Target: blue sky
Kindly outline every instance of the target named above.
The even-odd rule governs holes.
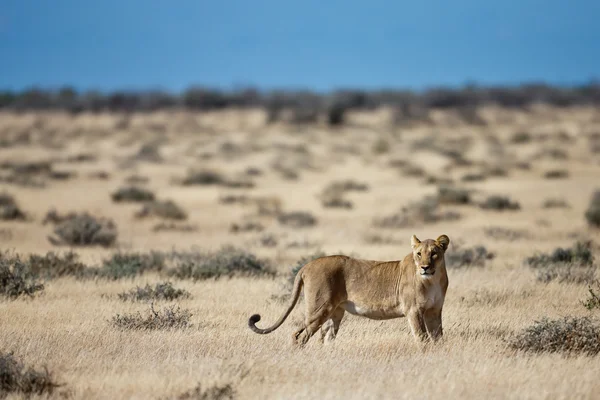
[[[451,1],[255,0],[202,0],[158,1],[149,0],[1,0],[0,8],[0,89],[21,89],[32,86],[56,87],[68,84],[80,89],[98,89],[102,90],[159,88],[179,91],[193,84],[225,88],[252,85],[267,89],[289,87],[328,90],[342,87],[365,88],[395,87],[416,89],[440,85],[461,85],[468,81],[484,84],[514,84],[526,81],[541,81],[558,84],[578,83],[600,78],[600,1],[573,1],[536,0],[504,1],[460,0]]]

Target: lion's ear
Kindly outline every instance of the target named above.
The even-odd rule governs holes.
[[[447,250],[450,240],[448,236],[446,235],[440,235],[436,240],[436,241],[443,249],[445,251]]]
[[[411,240],[411,246],[414,248],[422,242],[415,236],[417,235],[412,235]]]

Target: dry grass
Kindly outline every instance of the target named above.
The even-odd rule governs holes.
[[[0,115],[0,132],[15,133],[42,126],[27,144],[0,149],[8,179],[0,182],[0,193],[10,193],[29,220],[2,220],[3,247],[19,253],[21,262],[38,267],[39,282],[24,273],[24,282],[45,285],[40,295],[0,297],[0,354],[17,353],[20,362],[40,372],[45,365],[74,398],[97,399],[237,398],[242,399],[318,398],[322,399],[407,398],[504,398],[553,399],[592,398],[600,391],[600,355],[516,351],[509,342],[541,321],[594,320],[599,311],[594,302],[600,292],[594,280],[590,285],[559,279],[539,282],[535,275],[545,267],[530,268],[522,264],[524,259],[589,240],[597,261],[599,238],[594,197],[600,168],[585,139],[564,142],[547,127],[550,123],[576,134],[600,130],[598,109],[578,107],[549,111],[553,120],[545,120],[544,113],[488,109],[477,112],[487,125],[449,125],[450,112],[434,111],[426,121],[403,125],[401,135],[386,135],[388,117],[382,112],[344,113],[345,126],[270,124],[259,111],[158,112],[126,117],[113,115],[30,113]],[[414,342],[405,320],[376,321],[345,315],[336,343],[326,346],[313,339],[303,351],[291,347],[291,334],[302,321],[303,305],[298,305],[285,323],[271,335],[256,335],[247,328],[247,317],[260,311],[266,324],[274,322],[284,310],[290,272],[300,258],[314,254],[355,254],[365,258],[388,260],[401,258],[409,252],[411,234],[424,238],[446,234],[452,239],[448,254],[460,268],[449,268],[450,285],[444,310],[444,340],[435,346],[419,346]],[[65,246],[61,254],[47,238],[63,222],[85,213],[114,221],[119,235],[109,246]],[[114,203],[110,195],[132,176],[147,177],[128,181],[165,199],[147,203]],[[179,278],[171,277],[173,290],[191,294],[154,304],[154,313],[146,303],[172,291],[160,285],[171,270],[185,264]],[[340,182],[332,192],[343,193],[353,208],[323,208],[321,194],[334,182]],[[186,186],[173,179],[198,170],[217,171],[222,183],[207,175]],[[436,186],[423,184],[424,177],[440,177],[439,182],[461,182],[458,191],[438,192]],[[232,224],[254,220],[264,231],[231,232]],[[567,330],[551,327],[558,334],[596,332],[572,322]],[[51,179],[51,173],[68,167],[78,172],[68,180]],[[397,215],[388,231],[372,225],[374,219]],[[545,170],[569,170],[569,175],[559,180],[544,179]],[[44,146],[44,126],[56,132],[52,139],[62,148]],[[225,245],[233,245],[241,252],[212,258]],[[72,211],[71,215],[50,214],[46,226],[42,221],[48,209]],[[139,293],[142,301],[120,301],[119,294]],[[238,176],[251,168],[263,173],[251,173],[252,185]],[[424,138],[433,138],[434,150],[420,144]],[[343,185],[349,177],[361,187],[352,189]],[[501,195],[484,208],[478,207],[492,195]],[[181,219],[198,230],[178,229]],[[596,263],[582,268],[599,276]],[[60,160],[76,160],[80,154],[95,154],[81,162]],[[278,274],[262,273],[265,265],[272,266]],[[89,178],[96,171],[105,171],[102,179]],[[433,200],[420,207],[411,206],[423,199]],[[112,325],[117,313],[126,323]],[[160,252],[165,259],[151,258],[152,251]],[[561,199],[560,203],[545,204],[545,199]],[[164,228],[153,229],[165,217]],[[150,126],[165,126],[159,133]],[[530,169],[517,168],[527,161]]]

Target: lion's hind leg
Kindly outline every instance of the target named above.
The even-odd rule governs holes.
[[[295,343],[303,347],[308,341],[323,325],[332,316],[333,310],[332,306],[323,305],[312,312],[308,313],[306,319],[305,326],[296,332],[295,332],[293,336]]]
[[[333,312],[330,317],[323,325],[321,328],[321,340],[326,344],[332,342],[336,337],[342,320],[346,310],[339,305]]]

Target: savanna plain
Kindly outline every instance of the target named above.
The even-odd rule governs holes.
[[[0,397],[108,399],[307,399],[460,398],[583,399],[600,398],[600,311],[597,261],[600,237],[600,117],[596,107],[557,108],[541,105],[515,111],[492,106],[479,108],[477,122],[467,121],[452,110],[431,110],[427,119],[397,122],[389,109],[349,112],[343,125],[333,127],[322,121],[302,125],[285,120],[269,123],[265,111],[230,109],[198,113],[184,110],[126,113],[1,112],[0,117],[0,240],[2,253],[0,287]],[[343,254],[375,260],[397,260],[409,253],[412,234],[423,240],[447,234],[451,241],[446,255],[449,283],[443,314],[444,338],[436,344],[417,345],[404,318],[377,321],[346,314],[335,342],[322,345],[317,334],[303,349],[292,345],[292,334],[303,322],[302,298],[286,322],[270,335],[256,335],[247,326],[249,316],[261,313],[261,327],[272,324],[287,307],[294,273],[301,264],[320,255]]]

